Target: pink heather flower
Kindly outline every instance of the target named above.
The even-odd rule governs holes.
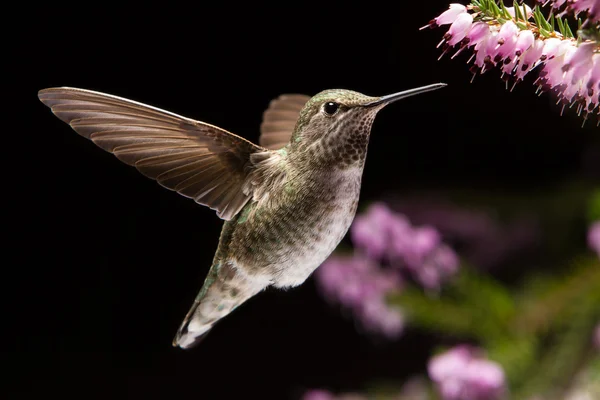
[[[533,33],[529,30],[523,30],[519,32],[515,49],[515,55],[520,56],[526,51],[533,45],[535,39]]]
[[[441,246],[435,249],[435,250],[419,269],[414,272],[418,280],[425,288],[430,289],[438,290],[442,283],[457,272],[459,264],[458,258],[452,249],[447,246]]]
[[[334,400],[335,398],[330,392],[323,390],[318,390],[314,389],[308,391],[303,394],[302,400]]]
[[[402,221],[395,219],[391,211],[388,207],[380,203],[375,203],[370,206],[366,212],[356,217],[352,225],[350,232],[353,244],[366,252],[367,256],[376,259],[381,259],[384,255],[388,247],[390,226],[408,224],[408,222]]]
[[[482,73],[487,69],[485,68],[490,68],[494,66],[497,53],[499,48],[498,43],[498,29],[490,29],[488,33],[475,47],[476,55],[475,64],[480,68]]]
[[[466,6],[457,3],[453,3],[449,5],[449,9],[444,12],[438,17],[431,20],[429,24],[425,26],[420,28],[421,30],[429,27],[434,28],[442,25],[451,24],[457,19],[459,15],[467,12]]]
[[[473,46],[477,44],[485,38],[489,34],[490,28],[488,24],[484,22],[477,22],[472,25],[470,30],[466,36],[469,41],[468,42],[469,46]]]
[[[461,13],[457,18],[452,24],[448,32],[444,37],[447,41],[448,45],[453,46],[457,44],[464,39],[466,35],[470,30],[472,25],[473,19],[472,15],[467,13]]]
[[[544,47],[542,51],[542,58],[541,56],[542,61],[549,59],[553,57],[557,51],[559,46],[563,41],[561,39],[555,38],[548,38],[550,39],[546,39],[542,42],[544,43]]]
[[[387,305],[385,298],[390,292],[402,290],[402,271],[408,272],[426,289],[438,289],[442,283],[458,270],[458,258],[451,248],[442,243],[440,235],[437,230],[429,226],[413,227],[406,217],[391,210],[384,203],[374,203],[363,213],[357,216],[350,230],[351,239],[355,247],[354,256],[330,256],[315,273],[316,282],[320,290],[329,301],[343,305],[367,331],[380,333],[391,338],[401,335],[404,325],[404,318],[401,310]]]
[[[428,365],[428,372],[430,377],[435,384],[440,395],[443,400],[491,400],[501,398],[505,392],[505,377],[502,368],[495,362],[482,358],[477,350],[469,346],[462,345],[454,348],[431,359]]]
[[[600,220],[593,223],[590,227],[588,231],[588,245],[592,250],[596,252],[600,259]]]
[[[537,66],[540,61],[544,46],[544,41],[540,40],[535,40],[530,48],[519,58],[519,62],[514,73],[516,78],[522,82],[524,76],[530,71]]]
[[[584,119],[587,115],[598,108],[600,88],[595,85],[600,75],[600,66],[599,53],[594,53],[597,44],[590,42],[585,42],[576,47],[576,42],[564,40],[555,47],[550,48],[549,56],[544,65],[537,83],[544,89],[553,89],[559,100],[563,102],[563,106],[569,103],[573,104],[578,103],[578,113],[584,112]]]
[[[497,38],[498,48],[496,58],[496,62],[500,60],[508,59],[512,59],[517,43],[517,39],[519,31],[518,27],[511,21],[509,21],[502,25]]]
[[[475,60],[471,70],[475,76],[477,71],[483,72],[497,65],[502,72],[502,78],[507,81],[512,78],[516,83],[523,80],[524,76],[539,65],[541,65],[540,77],[535,82],[539,91],[552,91],[563,105],[576,105],[577,112],[586,119],[592,114],[600,115],[600,43],[584,36],[578,40],[566,37],[558,33],[545,33],[536,29],[533,21],[525,24],[514,17],[515,10],[511,7],[506,8],[514,20],[495,19],[479,9],[478,5],[472,5],[464,9],[458,6],[452,7],[439,17],[440,21],[452,24],[438,47],[444,43],[441,57],[453,47],[458,48],[452,58],[468,48],[473,48],[474,54],[468,62]],[[579,12],[585,10],[591,15],[600,16],[600,0],[564,0],[552,2],[555,8],[565,7],[565,11]],[[526,7],[527,20],[533,19],[532,8]],[[439,26],[435,19],[429,26]]]
[[[360,319],[364,328],[371,332],[380,333],[391,339],[399,337],[403,331],[405,325],[405,321],[403,313],[399,308],[388,306],[385,302],[383,298],[370,298],[362,304],[360,311]]]
[[[394,267],[410,272],[423,286],[428,288],[439,287],[442,282],[451,275],[448,271],[455,271],[459,260],[449,247],[439,253],[453,253],[453,257],[444,257],[442,264],[438,255],[438,248],[442,247],[441,237],[435,228],[426,226],[420,227],[411,226],[407,218],[390,210],[387,206],[381,203],[375,203],[368,208],[366,212],[356,217],[355,221],[351,227],[350,232],[353,244],[368,257],[375,260],[390,262]],[[434,272],[436,268],[441,270]]]
[[[574,84],[584,78],[587,73],[593,68],[593,57],[596,44],[592,42],[586,42],[588,43],[583,43],[577,47],[569,61],[562,67],[563,71],[567,72],[573,69],[571,79],[571,84]]]
[[[547,0],[545,1],[539,1],[545,4],[549,2],[554,9],[560,10],[566,2],[566,6],[561,14],[572,13],[576,18],[578,14],[583,12],[587,13],[587,21],[592,22],[600,20],[600,1],[596,0]]]
[[[351,257],[332,256],[316,271],[315,276],[320,289],[329,301],[340,304],[350,311],[366,330],[375,333],[380,333],[391,338],[399,336],[402,331],[404,321],[401,310],[388,306],[385,301],[385,295],[394,290],[400,290],[402,282],[396,271],[381,268],[376,262],[370,259],[358,255]]]
[[[394,232],[390,249],[393,259],[401,259],[410,269],[414,270],[418,269],[425,260],[428,254],[432,252],[440,243],[439,233],[433,227],[421,227],[415,228],[410,231],[406,231]]]

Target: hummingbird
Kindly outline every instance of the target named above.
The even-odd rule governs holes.
[[[173,346],[187,349],[198,343],[218,321],[244,302],[268,287],[284,289],[301,285],[333,251],[345,235],[356,213],[370,132],[376,113],[387,105],[403,98],[445,87],[442,82],[379,97],[373,97],[345,89],[325,90],[312,97],[300,94],[284,94],[272,100],[263,115],[258,145],[219,127],[121,97],[78,88],[60,87],[39,90],[38,97],[58,118],[67,123],[78,133],[163,186],[214,210],[224,222],[214,259],[202,286],[173,340]]]

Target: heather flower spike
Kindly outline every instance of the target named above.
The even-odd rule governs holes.
[[[600,0],[562,0],[540,2],[549,5],[560,15],[546,19],[537,5],[533,8],[516,2],[512,8],[491,0],[472,0],[470,5],[451,4],[449,9],[433,20],[426,27],[437,27],[450,24],[449,29],[437,47],[443,46],[442,56],[453,48],[457,49],[451,58],[455,57],[466,49],[472,49],[474,53],[467,62],[475,64],[469,69],[475,75],[493,68],[500,69],[502,78],[507,82],[513,80],[512,88],[531,71],[539,66],[539,77],[534,81],[538,93],[549,92],[554,94],[563,111],[566,107],[573,108],[586,120],[595,114],[600,125],[600,22]],[[578,31],[580,37],[576,37],[564,17],[569,15],[586,18]]]

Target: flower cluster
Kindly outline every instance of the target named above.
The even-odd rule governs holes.
[[[351,228],[351,236],[354,246],[369,257],[383,263],[387,263],[409,273],[422,285],[428,289],[438,289],[443,281],[455,273],[458,267],[458,260],[454,252],[449,247],[442,243],[440,235],[436,229],[430,226],[413,227],[406,217],[391,210],[383,203],[374,203],[364,214],[357,216]]]
[[[596,252],[600,259],[600,221],[595,221],[590,227],[588,231],[588,245],[592,250]]]
[[[492,0],[481,1],[473,0],[471,5],[451,4],[449,9],[433,20],[426,26],[433,27],[450,24],[449,29],[438,46],[443,46],[442,56],[453,48],[458,48],[453,57],[465,50],[471,49],[475,52],[469,60],[475,62],[470,71],[474,74],[496,67],[500,69],[504,80],[513,79],[515,84],[536,67],[541,66],[539,77],[535,82],[540,92],[549,91],[555,93],[563,107],[577,105],[578,114],[587,119],[589,115],[600,114],[600,44],[593,40],[575,39],[567,23],[557,18],[562,33],[554,31],[553,26],[542,16],[537,6],[534,10],[524,5],[523,9],[500,7]],[[588,2],[580,2],[581,7]]]
[[[435,384],[440,395],[443,400],[492,400],[502,398],[506,391],[506,385],[504,373],[500,365],[483,357],[480,350],[464,345],[453,348],[446,352],[433,357],[428,364],[428,372],[431,379]]]
[[[355,219],[350,231],[352,241],[355,248],[351,256],[333,255],[315,272],[317,285],[329,302],[342,304],[362,326],[366,330],[373,333],[379,333],[389,338],[396,338],[402,333],[404,322],[402,311],[387,304],[385,298],[392,291],[400,291],[405,277],[410,276],[427,289],[436,289],[458,269],[458,258],[451,248],[442,243],[439,233],[432,227],[414,227],[403,215],[393,212],[383,203],[375,203]]]
[[[401,284],[399,276],[391,271],[383,269],[371,259],[360,256],[347,257],[334,255],[327,260],[316,272],[317,284],[326,298],[333,303],[339,303],[352,313],[353,317],[360,322],[363,328],[369,332],[382,334],[390,339],[400,336],[404,326],[404,318],[400,309],[389,306],[385,301],[385,297],[391,290],[400,290]]]
[[[571,12],[576,18],[581,13],[587,12],[588,16],[587,17],[588,21],[592,22],[600,20],[600,2],[597,0],[538,0],[538,2],[544,5],[549,4],[554,9],[560,11],[560,16]]]

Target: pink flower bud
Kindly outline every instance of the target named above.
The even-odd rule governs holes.
[[[455,3],[451,3],[448,10],[447,10],[437,17],[431,20],[428,25],[426,25],[419,29],[422,30],[429,27],[432,28],[447,24],[450,24],[454,22],[460,14],[468,12],[465,6],[461,4]]]
[[[507,21],[500,29],[499,33],[498,40],[499,45],[501,45],[505,42],[515,40],[519,32],[519,30],[515,23],[511,21]]]
[[[593,65],[593,61],[592,57],[597,43],[591,42],[581,43],[569,61],[564,65],[563,70],[568,72],[571,68],[573,69],[572,78],[572,84],[580,80],[589,72],[591,72]]]
[[[436,18],[435,17],[435,21],[437,25],[441,25],[450,24],[454,22],[458,17],[460,15],[467,12],[466,7],[461,4],[453,3],[449,5],[449,9]]]
[[[512,21],[507,21],[502,27],[498,35],[498,39],[497,54],[494,60],[497,62],[504,59],[508,60],[507,63],[515,57],[515,52],[517,41],[519,31],[517,27]]]
[[[560,39],[556,38],[552,38],[544,40],[544,47],[542,53],[542,61],[548,59],[550,59],[554,56],[558,49],[558,47],[562,42]]]
[[[532,69],[539,64],[542,53],[544,46],[544,42],[541,40],[535,40],[533,44],[519,59],[519,63],[515,72],[515,76],[520,80],[523,80],[523,77]]]
[[[470,41],[468,43],[470,47],[476,45],[480,42],[488,35],[490,30],[488,24],[483,22],[476,22],[471,28],[465,37]]]
[[[472,25],[473,19],[472,15],[467,13],[461,13],[452,24],[449,29],[448,33],[450,37],[448,41],[448,45],[453,46],[460,42],[466,36],[470,29]]]
[[[443,400],[463,400],[467,399],[476,400],[482,399],[495,400],[503,398],[506,390],[506,378],[500,365],[484,358],[480,355],[478,350],[465,345],[456,347],[434,357],[428,362],[428,374],[438,390]]]
[[[534,37],[533,33],[529,30],[524,30],[519,32],[516,45],[515,52],[516,56],[520,56],[532,46],[534,42]]]
[[[598,254],[598,257],[600,257],[600,221],[597,221],[591,225],[588,232],[588,244],[590,248]]]

